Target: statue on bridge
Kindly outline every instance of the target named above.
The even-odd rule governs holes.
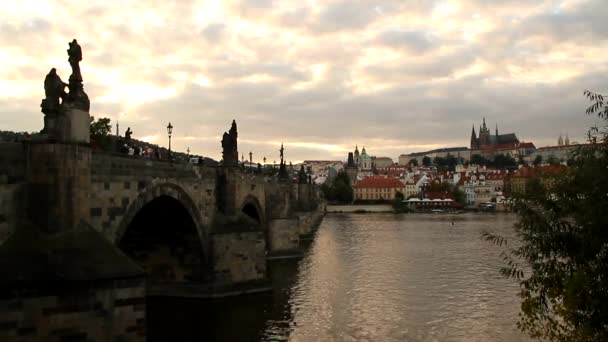
[[[223,164],[226,166],[234,166],[238,165],[238,160],[237,137],[238,139],[237,126],[235,120],[233,120],[231,127],[229,131],[224,133],[221,143],[222,145],[222,152]]]
[[[82,59],[82,52],[81,48],[76,39],[72,39],[74,40],[69,44],[69,48],[67,51],[69,57],[68,60],[72,69],[72,73],[70,77],[70,82],[72,79],[82,81],[82,77],[80,71],[79,63]]]
[[[69,93],[66,102],[70,107],[88,112],[90,108],[90,102],[88,96],[84,91],[82,83],[83,79],[80,70],[79,63],[82,59],[82,50],[76,39],[73,39],[73,41],[69,43],[69,48],[67,51],[69,57],[68,60],[72,69],[72,73],[69,79]]]
[[[88,112],[90,108],[90,102],[88,97],[83,88],[79,64],[82,59],[82,50],[75,38],[69,45],[67,52],[69,57],[68,60],[72,69],[72,73],[69,78],[69,85],[62,81],[54,67],[47,75],[44,81],[45,97],[42,101],[41,106],[41,111],[45,114],[44,119],[44,126],[41,132],[45,135],[42,139],[47,139],[65,141],[70,141],[89,142],[89,131],[90,117]],[[69,93],[65,92],[65,86],[69,86]]]
[[[45,99],[44,98],[41,105],[42,109],[42,112],[49,115],[51,111],[55,111],[59,109],[60,99],[64,101],[66,96],[65,87],[69,85],[62,81],[60,77],[57,73],[55,68],[52,68],[46,76],[44,81]]]

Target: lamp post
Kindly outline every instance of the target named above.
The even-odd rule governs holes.
[[[169,121],[168,127],[167,125],[167,130],[169,142],[168,148],[169,152],[169,158],[172,163],[171,145],[171,139],[173,127]]]
[[[190,149],[188,146],[186,152],[187,150],[187,155],[189,158]]]

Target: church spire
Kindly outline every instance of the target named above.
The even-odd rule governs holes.
[[[473,123],[472,128],[470,143],[470,149],[478,149],[478,141],[476,133],[474,128],[474,124]]]
[[[496,122],[495,134],[497,138],[499,134],[498,133],[498,127]]]
[[[487,125],[486,127],[485,117],[483,117],[483,123],[482,128],[483,126],[483,131],[487,131]]]

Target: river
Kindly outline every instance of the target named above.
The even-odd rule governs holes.
[[[519,309],[518,285],[511,280],[505,279],[498,272],[501,262],[497,248],[479,238],[483,229],[510,236],[515,218],[512,214],[465,213],[457,215],[437,214],[330,214],[325,217],[303,259],[269,261],[273,292],[217,300],[161,299],[148,299],[148,341],[528,341],[516,327]]]

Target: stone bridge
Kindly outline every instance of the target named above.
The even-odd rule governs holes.
[[[0,341],[145,341],[146,295],[210,297],[267,289],[267,256],[298,252],[299,235],[308,233],[321,216],[317,203],[319,193],[302,179],[294,183],[286,171],[281,148],[281,168],[278,177],[244,172],[239,168],[236,123],[222,136],[222,166],[214,167],[168,162],[94,151],[89,141],[91,120],[89,99],[84,90],[79,64],[82,57],[80,46],[74,38],[68,51],[72,74],[69,78],[69,94],[64,94],[65,85],[52,68],[44,80],[45,97],[40,105],[44,114],[44,128],[29,141],[21,143],[0,143]]]
[[[265,261],[268,255],[297,252],[299,235],[307,233],[312,223],[320,218],[319,212],[298,211],[293,204],[318,202],[317,188],[310,184],[299,184],[290,180],[279,181],[277,177],[242,171],[239,167],[217,167],[152,160],[120,154],[97,152],[79,144],[13,143],[0,145],[3,157],[0,165],[0,245],[24,222],[31,222],[45,231],[52,233],[68,230],[84,222],[146,270],[150,283],[193,282],[228,285],[266,279]]]
[[[125,155],[92,151],[86,144],[32,142],[0,144],[0,273],[0,307],[14,308],[0,313],[0,327],[7,323],[5,331],[0,328],[0,340],[16,340],[22,330],[31,334],[31,340],[51,340],[72,336],[64,332],[76,331],[93,340],[106,340],[128,336],[127,340],[143,340],[145,333],[145,297],[149,295],[197,297],[206,298],[268,290],[267,261],[269,257],[302,252],[298,249],[300,236],[309,233],[321,218],[321,208],[310,210],[318,199],[317,189],[312,185],[244,171],[235,166],[204,166],[153,160]],[[112,323],[110,327],[100,328],[99,320]]]

